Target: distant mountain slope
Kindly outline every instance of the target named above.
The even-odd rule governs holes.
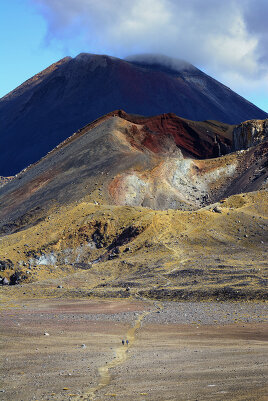
[[[123,109],[130,113],[149,116],[164,113],[173,113],[192,120],[216,120],[232,124],[255,118],[262,119],[266,118],[267,114],[220,83],[188,63],[180,62],[170,64],[167,58],[160,64],[152,60],[136,59],[127,61],[107,56],[81,54],[75,58],[66,57],[30,79],[0,100],[0,147],[1,151],[0,166],[0,175],[5,176],[14,175],[30,164],[38,160],[62,141],[87,123],[115,109]]]

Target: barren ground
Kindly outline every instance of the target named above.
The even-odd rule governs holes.
[[[263,401],[268,399],[267,372],[267,304],[254,302],[200,302],[159,302],[140,300],[100,300],[26,299],[18,301],[3,303],[1,313],[1,358],[4,362],[1,369],[0,401],[59,400],[133,400],[138,401],[191,400],[250,400]],[[130,342],[129,346],[122,345],[121,341],[128,338]]]

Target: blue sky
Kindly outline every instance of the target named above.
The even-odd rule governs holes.
[[[59,59],[63,57],[63,50],[54,44],[48,44],[45,40],[47,29],[47,23],[43,16],[37,13],[31,4],[26,0],[15,0],[5,1],[0,1],[0,52],[1,56],[0,73],[1,80],[0,91],[0,96],[2,96],[19,85],[27,79]]]
[[[139,53],[161,53],[172,57],[185,59],[226,85],[264,110],[268,112],[268,31],[266,19],[268,11],[268,2],[264,0],[228,0],[224,2],[216,0],[97,0],[1,0],[0,5],[0,49],[1,53],[0,74],[1,79],[0,98],[23,82],[62,57],[75,56],[81,52],[87,52],[124,57]]]

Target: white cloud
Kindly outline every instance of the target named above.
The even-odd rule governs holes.
[[[268,85],[264,82],[268,75],[268,25],[266,20],[268,13],[268,0],[130,0],[31,0],[47,20],[48,28],[48,39],[63,41],[65,48],[70,40],[70,47],[74,47],[75,39],[84,41],[84,51],[100,53],[107,53],[111,55],[122,57],[136,53],[161,53],[169,56],[187,60],[222,81],[235,90],[239,90],[239,85],[249,88],[263,86],[268,90]]]

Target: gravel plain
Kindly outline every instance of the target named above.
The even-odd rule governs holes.
[[[164,302],[141,300],[88,300],[36,299],[20,301],[11,308],[7,306],[0,311],[1,358],[4,362],[1,369],[0,401],[89,400],[177,401],[226,400],[234,400],[263,401],[268,399],[268,389],[266,384],[268,347],[267,304],[263,303],[207,302]],[[122,345],[122,339],[131,338],[129,346]]]

